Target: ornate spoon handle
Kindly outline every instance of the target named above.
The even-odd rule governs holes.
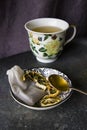
[[[83,94],[87,96],[87,93],[83,91],[76,88],[74,88],[72,87],[71,89]]]

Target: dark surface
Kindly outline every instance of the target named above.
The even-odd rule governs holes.
[[[31,110],[20,105],[14,101],[9,92],[9,85],[8,80],[6,75],[6,71],[15,65],[18,65],[24,69],[26,68],[41,67],[48,67],[56,69],[66,74],[72,81],[73,86],[77,88],[81,89],[87,92],[87,39],[80,39],[72,42],[72,44],[66,46],[62,54],[59,58],[58,60],[53,63],[48,64],[44,64],[37,62],[35,58],[32,54],[31,52],[28,52],[17,55],[0,60],[0,130],[20,130],[18,129],[25,130],[43,130],[41,129],[48,130],[87,130],[87,96],[81,94],[74,91],[72,95],[66,102],[55,108],[50,110],[43,111],[39,111]]]
[[[76,25],[77,29],[77,37],[87,37],[87,0],[47,0],[0,0],[0,58],[1,58],[24,52],[29,50],[28,39],[27,33],[25,29],[24,28],[24,24],[28,21],[32,19],[43,17],[49,17],[58,18],[62,19],[66,21],[70,24],[72,24]]]

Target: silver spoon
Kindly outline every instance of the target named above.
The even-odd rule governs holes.
[[[70,90],[68,89],[74,90],[85,95],[87,95],[87,93],[83,91],[73,87],[69,87],[69,85],[67,81],[61,76],[54,74],[52,76],[51,74],[48,78],[48,79],[50,83],[50,84],[57,88],[57,89],[61,91],[65,91]]]

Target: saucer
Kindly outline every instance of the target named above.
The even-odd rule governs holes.
[[[28,105],[20,99],[17,97],[15,95],[12,91],[11,87],[10,89],[10,93],[13,99],[18,103],[23,106],[33,110],[47,110],[57,107],[63,103],[70,97],[72,92],[70,88],[69,91],[63,92],[60,94],[61,100],[61,101],[54,105],[43,107],[38,104],[40,103],[38,103],[33,106]],[[68,77],[68,76],[61,72],[55,69],[49,68],[35,68],[31,69],[34,70],[38,72],[39,72],[46,77],[48,77],[53,74],[56,74],[62,76],[66,81],[67,79],[67,81],[69,85],[69,87],[72,87],[72,85],[71,81]]]

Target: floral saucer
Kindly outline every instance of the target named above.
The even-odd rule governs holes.
[[[68,91],[66,91],[61,93],[60,96],[62,100],[54,105],[43,107],[38,104],[38,103],[33,106],[28,105],[20,99],[17,97],[15,95],[12,91],[12,89],[10,89],[10,93],[14,100],[21,105],[30,109],[35,110],[48,110],[56,107],[60,105],[66,101],[71,95],[72,92],[70,88]],[[68,77],[68,76],[61,72],[55,69],[49,68],[35,68],[31,69],[34,70],[38,72],[39,72],[46,77],[48,77],[53,74],[56,74],[62,76],[66,81],[67,79],[67,81],[69,85],[69,87],[72,87],[72,85],[71,81]]]

